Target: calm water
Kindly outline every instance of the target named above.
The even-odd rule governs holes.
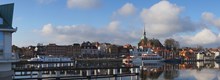
[[[81,67],[79,68],[86,67],[84,68],[88,67],[92,68],[88,70],[82,70],[66,71],[62,71],[60,72],[60,76],[79,76],[79,75],[83,76],[87,76],[89,71],[91,73],[88,75],[111,75],[116,73],[114,71],[119,74],[127,74],[138,73],[137,75],[118,77],[110,77],[91,79],[94,80],[116,80],[114,79],[121,80],[220,80],[220,70],[219,66],[220,66],[218,63],[211,61],[213,62],[191,62],[178,64],[158,63],[145,63],[137,69],[138,68],[126,68],[120,69],[120,67],[127,67],[138,66],[134,64],[127,64],[125,65],[121,63],[111,62],[80,62],[75,65],[75,67]],[[56,72],[52,71],[48,72],[44,71],[42,76],[45,77],[52,76],[56,76]],[[103,69],[103,67],[106,67],[106,68],[111,67],[118,67],[118,69]],[[15,76],[15,78],[30,77],[28,76]],[[38,73],[36,72],[32,72],[36,75],[31,76],[34,77],[38,77]],[[16,74],[20,74],[20,72],[15,72]],[[102,67],[102,68],[98,69],[96,68],[98,67]],[[91,69],[93,68],[95,68],[97,69]]]

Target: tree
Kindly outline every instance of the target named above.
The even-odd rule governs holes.
[[[180,46],[179,42],[171,38],[170,39],[166,39],[164,43],[165,48],[169,50],[177,50],[179,47]]]

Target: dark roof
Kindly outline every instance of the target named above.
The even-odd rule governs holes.
[[[157,39],[153,39],[149,40],[151,42],[151,46],[152,45],[156,47],[163,47],[163,46],[159,40]]]
[[[12,4],[8,4],[0,5],[0,18],[2,18],[3,22],[3,24],[0,24],[0,28],[7,29],[14,29],[12,27],[13,13],[14,7],[14,3],[10,3]]]

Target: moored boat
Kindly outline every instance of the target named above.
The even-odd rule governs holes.
[[[27,60],[27,61],[34,62],[59,62],[72,61],[71,58],[65,57],[59,57],[51,56],[47,56],[37,55],[37,57],[32,58]]]
[[[132,63],[140,65],[144,63],[154,63],[163,62],[164,61],[163,57],[158,54],[153,52],[153,50],[149,48],[147,51],[139,51],[139,53],[137,53],[142,55],[137,55],[133,58],[132,59]]]

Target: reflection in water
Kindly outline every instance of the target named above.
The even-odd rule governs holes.
[[[220,71],[219,64],[215,62],[211,61],[209,62],[187,62],[180,64],[164,64],[164,63],[144,64],[141,69],[140,74],[140,78],[143,80],[155,79],[162,80],[166,79],[167,80],[220,80]],[[162,67],[161,64],[163,64]]]

